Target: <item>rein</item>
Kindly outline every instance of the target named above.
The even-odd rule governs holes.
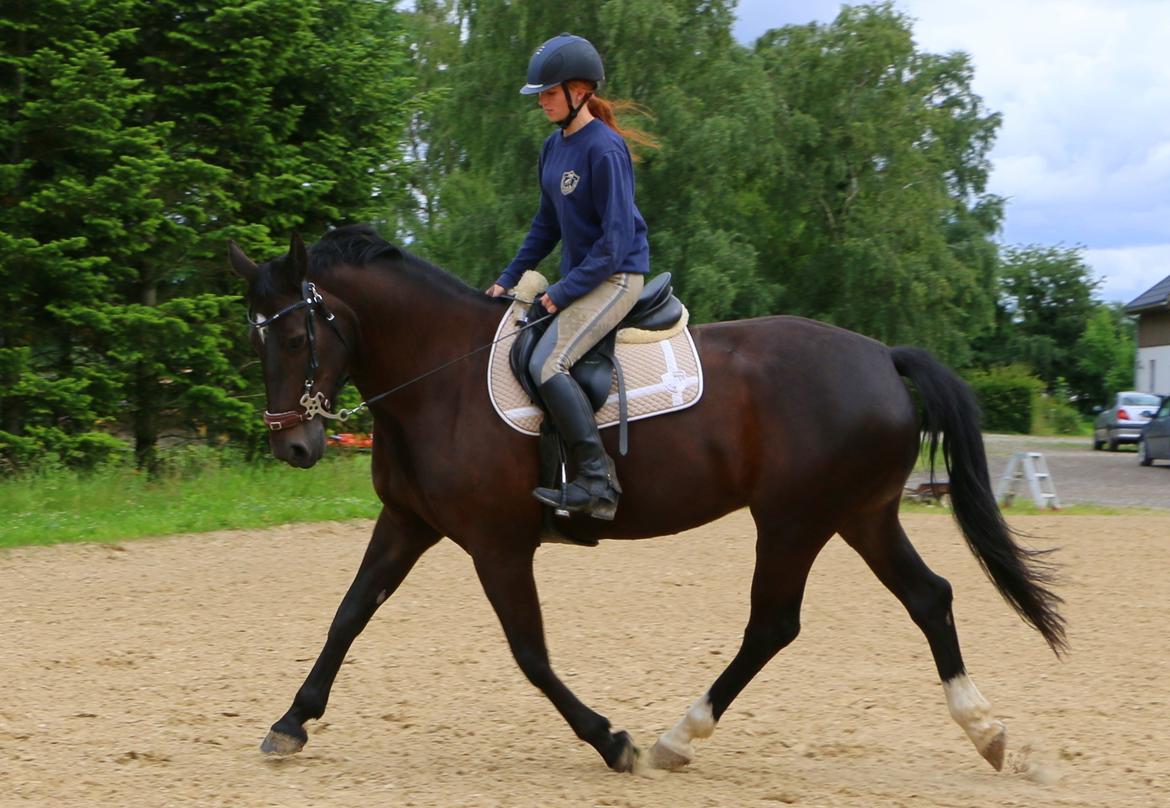
[[[291,411],[276,413],[264,412],[264,419],[270,430],[275,431],[293,427],[311,420],[319,414],[322,418],[344,422],[355,414],[386,397],[518,334],[555,315],[547,314],[532,321],[511,332],[362,402],[352,408],[343,408],[335,413],[330,411],[330,403],[321,391],[311,394],[318,363],[312,315],[318,308],[326,321],[348,349],[348,345],[334,321],[335,317],[328,309],[313,283],[305,281],[302,287],[303,299],[281,310],[268,320],[257,320],[250,316],[249,321],[252,328],[263,330],[282,317],[302,309],[306,309],[306,334],[310,349],[310,359],[305,384],[305,391],[299,401],[304,412]]]

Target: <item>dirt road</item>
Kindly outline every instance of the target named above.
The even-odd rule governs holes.
[[[256,750],[269,724],[282,714],[316,656],[334,608],[353,574],[371,525],[361,522],[135,541],[119,546],[63,546],[0,552],[0,682],[0,805],[471,806],[1058,806],[1062,808],[1170,805],[1170,672],[1164,637],[1170,614],[1170,517],[1036,516],[1015,520],[1043,545],[1060,543],[1072,652],[1062,663],[1018,620],[983,577],[946,514],[911,514],[906,527],[927,561],[956,587],[955,612],[969,670],[1008,727],[1009,758],[1002,774],[986,765],[948,715],[925,641],[896,602],[838,538],[829,543],[809,582],[801,637],[772,662],[732,707],[688,771],[653,779],[614,774],[573,735],[514,665],[465,555],[447,541],[435,548],[375,618],[344,665],[324,720],[310,724],[310,743],[298,757],[269,760]],[[554,665],[569,687],[647,748],[710,683],[736,650],[746,615],[753,542],[750,517],[740,513],[678,537],[589,549],[554,546],[540,550],[538,568]]]

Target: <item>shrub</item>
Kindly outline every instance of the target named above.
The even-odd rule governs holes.
[[[990,432],[1029,433],[1032,428],[1037,401],[1042,393],[1043,384],[1027,367],[1020,365],[1011,365],[982,370],[970,371],[966,377],[977,397],[983,412],[983,429]]]
[[[126,442],[102,432],[82,432],[74,435],[55,427],[30,426],[24,436],[0,431],[0,468],[9,474],[25,471],[41,471],[66,468],[82,471],[94,471],[120,462],[129,456],[130,450]]]
[[[1041,435],[1088,435],[1091,431],[1091,425],[1087,423],[1084,417],[1073,404],[1071,391],[1063,379],[1059,379],[1052,393],[1042,393],[1034,403],[1034,419],[1032,427],[1032,434]]]

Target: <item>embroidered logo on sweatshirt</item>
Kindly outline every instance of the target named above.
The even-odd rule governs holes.
[[[561,180],[560,188],[563,195],[567,195],[572,193],[579,183],[580,177],[575,171],[570,170],[564,173]]]

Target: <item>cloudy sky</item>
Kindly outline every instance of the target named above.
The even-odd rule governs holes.
[[[988,108],[1005,116],[992,157],[993,169],[989,190],[1008,199],[1002,242],[1013,245],[1034,244],[1085,248],[1085,259],[1102,281],[1098,294],[1103,300],[1128,302],[1170,274],[1170,56],[1170,0],[896,0],[896,7],[914,20],[913,29],[919,49],[940,54],[959,49],[971,55],[975,70],[973,87]],[[830,23],[844,3],[839,0],[739,0],[735,36],[747,45],[769,28],[812,22]]]

